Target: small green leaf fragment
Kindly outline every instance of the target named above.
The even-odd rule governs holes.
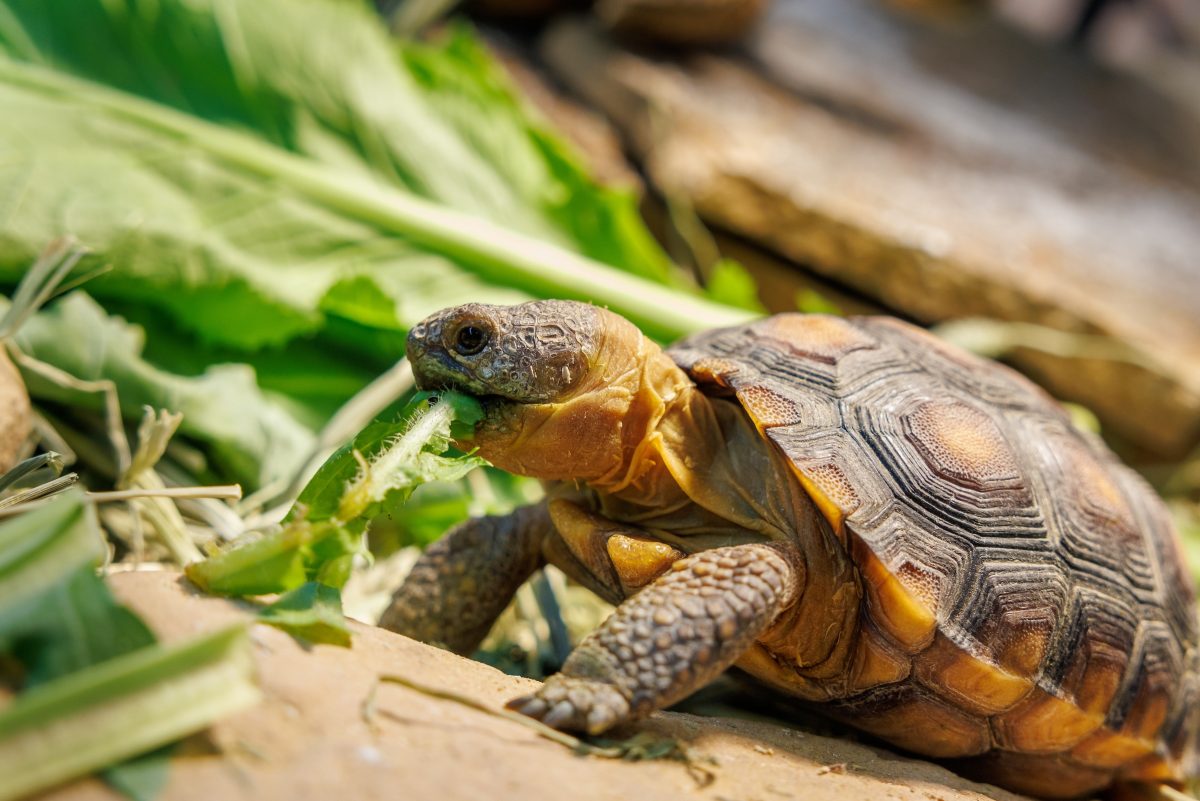
[[[351,643],[351,634],[343,613],[340,591],[336,588],[313,580],[287,593],[259,613],[259,621],[281,629],[298,638],[314,643],[321,643],[349,647]]]
[[[187,577],[200,588],[211,593],[236,596],[259,595],[292,590],[311,578],[324,560],[337,558],[356,547],[338,527],[328,522],[312,524],[305,520],[293,520],[281,529],[250,542],[235,546],[206,560],[188,565],[185,569]]]
[[[106,769],[102,775],[103,780],[111,787],[132,801],[154,801],[165,786],[169,777],[170,759],[175,745],[168,745]]]
[[[29,688],[153,644],[156,639],[147,626],[130,610],[116,602],[105,583],[90,566],[83,566],[67,581],[47,592],[29,612],[19,632],[15,634],[13,653],[26,667],[25,687]]]

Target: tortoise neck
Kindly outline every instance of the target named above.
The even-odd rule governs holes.
[[[673,478],[683,473],[679,466],[684,456],[692,464],[707,461],[707,457],[719,450],[719,433],[707,400],[683,371],[653,343],[648,343],[653,349],[642,362],[637,378],[630,386],[630,399],[620,426],[621,447],[605,473],[586,482],[593,489],[635,502],[640,500],[650,506],[667,499],[660,495],[678,483]]]
[[[599,480],[587,482],[620,517],[636,516],[658,531],[690,540],[684,550],[691,551],[712,547],[705,539],[724,539],[724,543],[755,540],[788,541],[816,526],[817,512],[795,480],[786,457],[766,442],[736,401],[706,396],[672,361],[671,366],[687,383],[672,383],[670,393],[658,393],[661,401],[652,415],[627,417],[626,433],[630,441],[620,465]]]

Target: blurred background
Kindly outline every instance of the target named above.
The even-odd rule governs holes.
[[[691,331],[778,311],[899,315],[971,350],[1007,361],[1069,405],[1079,425],[1098,432],[1168,500],[1195,566],[1200,559],[1200,4],[1187,0],[662,0],[407,2],[335,0],[4,0],[0,17],[0,280],[15,309],[2,333],[33,408],[14,402],[8,462],[51,450],[63,458],[8,485],[0,502],[13,506],[80,480],[91,489],[240,483],[244,498],[108,505],[100,511],[112,565],[176,565],[245,534],[276,526],[320,461],[378,415],[395,415],[413,388],[401,360],[407,327],[444,305],[560,296],[591,300],[628,316],[665,343]],[[371,620],[419,549],[465,515],[503,511],[538,495],[532,483],[480,469],[459,482],[423,486],[403,513],[375,521],[370,536],[375,565],[354,575],[343,596],[349,614]],[[605,611],[553,574],[522,594],[481,655],[507,669],[543,676]],[[44,293],[11,294],[29,276],[46,278]],[[144,407],[183,413],[154,429]],[[22,393],[7,368],[8,398]]]

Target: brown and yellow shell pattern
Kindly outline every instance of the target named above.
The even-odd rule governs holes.
[[[1020,777],[1025,790],[1045,795],[1077,795],[1121,778],[1176,781],[1196,772],[1200,716],[1200,664],[1193,590],[1168,513],[1153,491],[1094,437],[1076,430],[1061,407],[1021,375],[941,342],[921,329],[887,318],[844,318],[795,314],[694,336],[671,349],[671,355],[707,392],[734,393],[764,435],[791,459],[798,478],[853,556],[864,588],[856,660],[832,711],[859,727],[925,755],[967,759],[976,773]]]

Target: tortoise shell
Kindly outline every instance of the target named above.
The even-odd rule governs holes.
[[[888,318],[784,314],[741,327],[710,331],[682,341],[669,353],[710,394],[735,394],[762,434],[789,458],[799,480],[854,558],[863,586],[856,674],[846,678],[845,698],[831,702],[833,713],[902,747],[932,756],[971,758],[974,771],[1040,795],[1073,796],[1124,778],[1174,782],[1195,773],[1200,712],[1200,653],[1193,591],[1176,534],[1161,499],[1096,438],[1075,428],[1066,412],[1038,387],[1006,367],[970,355],[913,326]]]

